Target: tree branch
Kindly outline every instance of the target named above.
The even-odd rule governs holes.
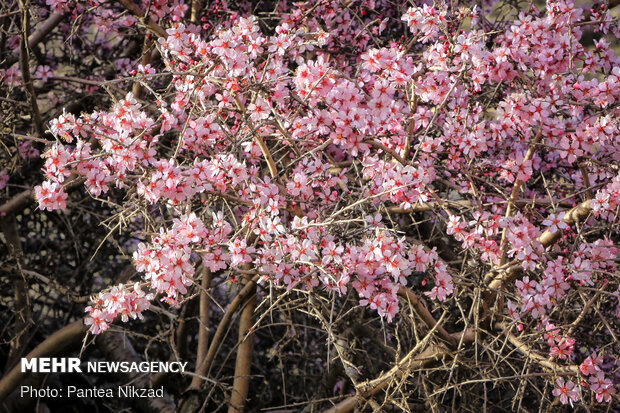
[[[403,286],[398,289],[398,294],[407,299],[412,305],[415,311],[429,328],[435,328],[439,334],[440,338],[447,342],[451,348],[456,348],[458,345],[458,339],[446,331],[442,325],[438,324],[434,317],[418,297],[413,291]]]
[[[145,13],[134,3],[130,0],[119,0],[120,3],[128,10],[137,17],[150,29],[160,37],[166,38],[168,35],[164,29],[159,25],[149,18],[144,21]]]
[[[515,206],[515,202],[521,190],[523,183],[520,179],[516,179],[510,196],[508,200],[508,203],[505,215],[506,218],[510,217]],[[534,138],[529,147],[523,160],[524,163],[532,158],[537,145],[540,141],[542,136],[542,126],[541,126]],[[499,266],[504,265],[506,258],[507,242],[506,238],[507,234],[507,229],[503,228],[500,244],[500,257]]]
[[[34,349],[25,356],[29,360],[35,358],[65,354],[69,352],[74,348],[79,346],[88,330],[88,327],[84,325],[84,319],[80,319],[57,331],[41,343]],[[16,389],[27,375],[27,373],[21,373],[21,365],[15,365],[0,381],[0,403],[5,400],[8,395]]]
[[[198,339],[195,375],[192,379],[189,389],[199,389],[202,382],[199,376],[205,376],[206,370],[202,370],[208,366],[202,364],[203,359],[206,357],[209,337],[209,301],[208,290],[211,280],[211,271],[207,268],[203,266],[200,294],[198,328]]]
[[[67,15],[60,13],[53,13],[42,23],[38,25],[38,27],[28,38],[28,48],[32,49],[46,37]],[[19,49],[12,54],[8,56],[0,66],[1,68],[6,68],[11,66],[18,61],[20,56]]]
[[[255,283],[246,275],[246,283],[252,288],[253,292],[249,297],[247,302],[241,312],[238,333],[238,345],[234,376],[233,387],[231,392],[230,403],[228,413],[239,413],[243,412],[248,393],[250,381],[251,365],[253,349],[253,333],[251,329],[253,325],[253,317],[256,305]]]
[[[17,212],[24,208],[34,201],[34,192],[32,189],[28,189],[14,196],[4,204],[0,205],[0,217],[6,214]],[[74,190],[81,186],[85,181],[85,177],[79,177],[75,174],[72,174],[62,186],[67,193]]]
[[[255,294],[256,282],[260,276],[256,275],[241,290],[233,300],[222,317],[220,322],[211,342],[207,354],[200,364],[198,369],[202,371],[209,372],[213,360],[218,351],[234,312],[243,304],[250,295]]]
[[[520,352],[532,359],[540,366],[546,369],[559,374],[570,374],[579,375],[580,371],[579,366],[575,365],[562,366],[539,354],[533,350],[510,332],[510,325],[503,323],[499,323],[495,326],[505,331],[509,342]]]
[[[491,271],[485,275],[485,282],[493,294],[508,282],[514,279],[523,269],[521,265],[515,260],[508,265],[506,269],[495,276],[495,271]],[[569,225],[572,225],[585,219],[591,214],[591,200],[586,200],[565,213],[563,221]],[[555,243],[562,235],[561,229],[554,232],[547,230],[539,236],[538,240],[545,248]]]
[[[36,93],[33,86],[30,72],[29,59],[28,33],[30,28],[29,9],[24,1],[19,1],[22,12],[22,38],[20,42],[20,52],[19,56],[22,78],[22,83],[29,101],[31,108],[32,118],[37,136],[42,137],[44,133],[44,129],[39,108],[37,102]]]

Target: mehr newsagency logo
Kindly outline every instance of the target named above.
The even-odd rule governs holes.
[[[133,372],[138,373],[183,373],[188,362],[167,362],[153,361],[149,362],[107,361],[100,361],[86,362],[84,366],[79,358],[54,358],[44,357],[42,358],[21,358],[21,372],[44,373],[80,373],[84,372],[89,373],[129,373]]]
[[[188,362],[166,362],[152,361],[134,362],[122,361],[118,362],[112,361],[91,361],[82,363],[80,359],[72,357],[66,358],[40,357],[42,358],[21,358],[21,373],[161,373],[184,373]],[[65,389],[60,389],[47,386],[42,388],[30,386],[20,386],[20,397],[47,398],[65,398],[76,397],[80,398],[87,397],[93,398],[112,397],[144,398],[163,397],[164,393],[163,386],[158,388],[141,388],[130,385],[122,385],[115,388],[100,388],[96,387],[82,388],[70,385]]]

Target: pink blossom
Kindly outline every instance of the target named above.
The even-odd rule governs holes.
[[[562,212],[556,216],[555,214],[550,214],[541,224],[547,226],[550,232],[553,233],[557,232],[558,230],[562,230],[568,228],[568,225],[563,221],[564,217],[564,212]]]
[[[53,73],[51,69],[48,65],[42,65],[37,67],[37,69],[35,73],[35,77],[39,78],[43,83],[46,83],[49,77],[50,77],[54,74]]]
[[[611,379],[606,378],[602,371],[598,371],[588,379],[591,382],[590,389],[595,392],[597,402],[601,403],[604,402],[609,403],[612,397],[612,395],[616,394],[616,389]]]
[[[554,396],[559,397],[562,404],[570,404],[572,408],[574,402],[579,401],[579,393],[578,389],[575,389],[575,385],[571,380],[565,382],[564,378],[560,377],[556,379],[556,387],[552,392]]]
[[[66,209],[66,200],[68,196],[61,184],[55,182],[45,181],[39,186],[35,186],[35,197],[41,209],[51,211],[59,209]]]

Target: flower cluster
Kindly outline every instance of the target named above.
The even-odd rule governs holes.
[[[159,233],[152,238],[152,242],[148,244],[141,243],[134,255],[134,263],[138,271],[145,273],[145,279],[150,283],[150,287],[158,293],[166,294],[163,300],[172,305],[176,305],[179,294],[185,294],[187,291],[186,287],[191,285],[195,269],[192,260],[192,248],[201,245],[213,245],[225,242],[230,229],[229,225],[221,219],[221,215],[213,217],[213,222],[216,227],[208,230],[203,223],[195,214],[192,213],[174,220],[172,227],[168,230],[160,229]],[[221,251],[216,248],[216,252],[210,251],[211,256],[212,260],[209,267],[218,266],[222,260]]]
[[[52,211],[60,209],[61,210],[66,208],[66,200],[68,195],[64,190],[62,185],[56,182],[46,181],[39,186],[35,187],[35,197],[41,209]]]
[[[508,313],[524,328],[533,329],[527,340],[560,366],[581,360],[586,335],[566,320],[583,321],[579,299],[603,300],[602,288],[617,289],[617,228],[620,199],[620,108],[620,61],[608,39],[619,34],[618,23],[604,8],[585,12],[571,0],[549,0],[542,9],[529,8],[493,21],[493,1],[476,6],[423,2],[413,8],[379,0],[350,3],[345,9],[339,1],[281,3],[268,26],[244,8],[205,7],[221,24],[193,17],[185,1],[141,1],[136,4],[149,10],[150,25],[161,35],[156,44],[161,59],[136,61],[126,56],[111,60],[115,71],[135,82],[132,92],[115,95],[109,107],[78,115],[63,111],[48,126],[56,141],[45,148],[44,182],[33,190],[41,210],[66,209],[68,196],[64,187],[71,176],[83,177],[87,192],[95,198],[120,197],[119,224],[129,215],[138,215],[146,226],[132,235],[141,241],[132,258],[145,283],[137,286],[118,286],[95,299],[87,319],[93,333],[103,332],[119,314],[125,319],[138,317],[156,294],[173,306],[182,302],[199,264],[222,277],[251,273],[283,291],[301,290],[346,299],[351,297],[391,322],[400,309],[398,292],[409,286],[434,305],[476,293],[472,286],[484,281],[493,292],[505,296]],[[581,365],[590,385],[558,377],[553,392],[565,405],[583,399],[579,389],[591,388],[597,400],[608,402],[616,390],[609,371],[594,353]],[[96,45],[114,47],[104,36],[136,30],[138,20],[127,12],[116,22],[110,4],[90,0]],[[41,57],[34,74],[38,86],[53,87],[59,66]],[[47,1],[52,10],[79,15],[86,7],[78,2]],[[2,70],[4,84],[19,84],[20,70],[8,68]],[[26,160],[38,149],[23,145],[18,152]],[[607,33],[590,46],[587,31]],[[561,317],[554,310],[563,304],[571,317]],[[604,309],[615,316],[620,311],[615,302]],[[117,79],[108,84],[130,85],[129,79]],[[0,188],[9,179],[0,173]]]
[[[138,318],[143,319],[142,313],[149,309],[153,294],[145,293],[138,282],[132,286],[120,284],[107,291],[99,293],[96,297],[91,298],[92,304],[85,309],[87,315],[85,319],[85,324],[90,326],[90,332],[93,334],[98,334],[108,329],[119,314],[123,322]]]

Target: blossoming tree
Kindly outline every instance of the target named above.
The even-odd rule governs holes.
[[[505,410],[547,408],[557,403],[603,410],[618,400],[619,302],[618,252],[620,68],[617,49],[620,32],[615,0],[582,7],[569,0],[532,4],[513,2],[410,2],[329,0],[292,2],[156,1],[19,1],[0,12],[4,120],[0,210],[6,251],[7,315],[5,376],[0,382],[0,400],[7,399],[23,378],[13,365],[25,353],[48,354],[76,343],[91,357],[93,339],[106,358],[119,357],[108,341],[121,338],[148,356],[190,360],[194,371],[171,384],[164,375],[150,378],[150,384],[166,384],[167,397],[136,405],[138,409],[192,411],[221,408],[237,411],[279,406],[339,412],[387,407],[479,409],[489,404]],[[37,336],[34,324],[40,322],[46,333]],[[59,318],[70,325],[55,333]],[[61,257],[42,259],[41,250]],[[63,305],[46,302],[45,296],[62,301]]]

